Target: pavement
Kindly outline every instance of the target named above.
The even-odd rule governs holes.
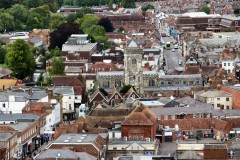
[[[179,62],[178,62],[181,58],[176,48],[174,53],[173,50],[172,52],[173,46],[170,50],[166,50],[165,48],[164,53],[164,54],[166,62],[167,70],[175,70],[176,67],[179,67]]]

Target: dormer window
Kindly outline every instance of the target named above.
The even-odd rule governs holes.
[[[235,21],[235,25],[237,26],[238,25],[238,21]]]
[[[118,95],[115,95],[115,99],[118,99]]]

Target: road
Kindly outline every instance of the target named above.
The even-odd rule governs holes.
[[[175,70],[177,66],[178,68],[179,66],[179,61],[182,57],[180,55],[177,48],[176,50],[175,48],[175,52],[171,51],[173,50],[171,49],[175,47],[171,46],[173,47],[169,50],[164,49],[164,53],[163,51],[165,57],[166,65],[166,69],[168,70],[172,69],[170,70]]]

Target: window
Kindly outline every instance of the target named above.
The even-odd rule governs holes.
[[[76,96],[75,99],[78,99]]]
[[[149,80],[149,86],[155,86],[155,81],[153,80]]]
[[[135,94],[134,95],[133,93],[132,98],[135,98]]]
[[[230,66],[230,63],[228,63],[228,66]]]
[[[220,107],[222,105],[218,104],[217,103],[217,107]]]
[[[220,101],[220,98],[217,98],[217,101]]]
[[[113,147],[113,150],[117,150],[117,148],[115,147]]]
[[[71,96],[68,98],[71,99]]]
[[[164,82],[161,82],[162,85],[164,85]]]
[[[171,118],[173,120],[175,120],[175,115],[172,115]]]
[[[168,115],[164,115],[164,120],[168,120]]]
[[[224,66],[226,66],[226,63],[224,63]]]
[[[91,89],[92,88],[92,84],[90,84]]]
[[[189,81],[189,84],[193,84],[193,81]]]
[[[226,101],[229,101],[229,98],[226,98]]]
[[[137,62],[135,58],[133,59],[132,60],[132,64],[136,64]]]
[[[183,81],[183,84],[186,84],[186,81]]]
[[[69,110],[72,110],[71,104],[69,104]]]
[[[230,73],[230,69],[228,69],[227,72]]]
[[[115,99],[118,99],[118,95],[115,95]]]
[[[180,114],[182,115],[177,115],[177,119],[184,119],[184,114]]]
[[[227,106],[226,105],[226,109],[229,109],[231,107]]]
[[[138,136],[136,135],[134,135],[134,140],[138,140]]]
[[[4,102],[2,105],[3,109],[4,108],[6,107]]]

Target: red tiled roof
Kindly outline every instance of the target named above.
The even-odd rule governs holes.
[[[139,108],[135,108],[137,109],[131,113],[127,118],[127,119],[122,122],[122,125],[154,125],[155,121],[156,123],[157,118],[155,114],[151,112],[149,108],[143,108],[143,111],[141,107],[137,107]]]
[[[119,71],[119,70],[115,64],[111,63],[97,62],[91,66],[88,71],[90,73],[96,73],[98,71]]]
[[[43,109],[48,109],[52,108],[51,104],[47,102],[30,102],[21,110],[25,112],[38,113],[43,113],[46,111]]]
[[[0,128],[0,132],[4,132],[15,131],[11,126],[3,125],[1,125]]]

